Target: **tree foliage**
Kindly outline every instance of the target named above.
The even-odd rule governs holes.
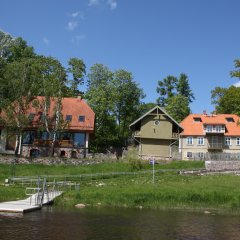
[[[187,97],[179,94],[172,97],[167,100],[167,104],[165,108],[168,113],[178,122],[181,122],[184,118],[190,114],[190,108],[189,106]]]
[[[70,58],[68,62],[69,67],[68,68],[68,73],[72,74],[72,79],[69,80],[70,84],[70,88],[72,92],[73,95],[76,96],[81,93],[78,89],[79,85],[83,85],[84,83],[84,77],[86,73],[86,67],[82,59],[74,58]]]
[[[217,87],[211,91],[211,96],[212,104],[216,105],[215,106],[215,109],[217,113],[230,114],[235,114],[240,115],[240,88],[238,87],[232,86],[228,88],[225,88]],[[235,63],[235,67],[236,69],[230,72],[230,76],[240,78],[240,60],[238,59],[234,61]]]
[[[162,107],[165,107],[168,113],[175,119],[180,122],[182,120],[190,113],[190,109],[189,105],[195,98],[193,93],[190,87],[188,77],[186,74],[183,73],[182,72],[178,78],[170,75],[165,78],[161,81],[158,81],[157,91],[160,95],[161,96],[157,99],[157,103]]]
[[[6,65],[4,69],[0,87],[2,93],[1,96],[1,110],[4,110],[4,113],[1,117],[1,122],[6,128],[10,130],[15,131],[17,138],[17,144],[16,153],[19,153],[19,149],[21,144],[21,140],[23,131],[28,125],[29,127],[30,119],[28,118],[27,111],[32,101],[39,86],[37,86],[35,81],[37,72],[35,59],[23,59],[19,61],[12,62]]]
[[[110,146],[119,145],[117,146],[122,146],[126,145],[126,141],[130,133],[128,127],[131,122],[136,119],[139,109],[140,101],[143,97],[143,92],[133,80],[132,74],[125,70],[121,69],[114,72],[110,71],[107,67],[101,64],[96,64],[91,67],[88,77],[88,88],[85,96],[96,114],[95,144],[97,148],[103,150]]]
[[[217,87],[213,90],[212,91],[212,103],[215,104],[215,109],[217,113],[228,114],[235,114],[240,115],[240,88],[233,86],[232,86],[228,88],[223,88]]]
[[[144,96],[143,92],[133,80],[132,74],[125,70],[121,69],[114,72],[113,77],[113,90],[114,94],[113,98],[114,104],[114,111],[113,113],[117,122],[118,138],[120,145],[126,145],[126,141],[129,136],[129,130],[128,125],[136,119],[140,104],[140,101]]]

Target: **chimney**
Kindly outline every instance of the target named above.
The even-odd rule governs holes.
[[[217,114],[216,115],[216,111],[215,109],[212,113],[212,116],[216,116]]]
[[[77,99],[81,100],[82,98],[80,94],[79,96],[78,94]]]
[[[203,110],[203,114],[206,115],[207,115],[207,111],[205,110]]]

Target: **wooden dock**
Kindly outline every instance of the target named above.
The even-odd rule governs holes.
[[[12,201],[0,203],[0,213],[24,213],[41,209],[43,205],[45,205],[49,204],[58,196],[62,194],[62,191],[50,191],[42,193],[41,192],[41,196],[39,193],[36,193],[25,199],[24,200]],[[39,198],[41,198],[41,201],[39,201]]]

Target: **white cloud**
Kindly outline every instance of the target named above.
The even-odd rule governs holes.
[[[77,43],[77,44],[81,41],[83,41],[86,37],[86,35],[84,34],[80,34],[76,36],[70,41],[73,43]]]
[[[85,34],[81,34],[79,35],[78,35],[75,37],[76,41],[80,41],[85,39],[86,37],[86,35]]]
[[[47,37],[42,37],[44,38],[42,39],[45,44],[48,45],[49,45],[50,42],[49,39],[45,38]]]
[[[78,25],[78,22],[74,21],[69,21],[71,22],[68,22],[67,28],[69,31],[73,31]]]
[[[99,4],[100,2],[100,0],[89,0],[88,6],[95,6]]]
[[[82,12],[78,11],[75,12],[70,14],[70,15],[72,18],[76,18],[79,17],[80,19],[84,19],[84,14]]]
[[[111,10],[113,10],[117,8],[117,1],[115,0],[107,0],[107,4],[109,5]]]

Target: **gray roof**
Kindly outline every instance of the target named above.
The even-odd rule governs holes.
[[[156,105],[156,106],[143,115],[139,118],[129,125],[130,128],[145,117],[152,112],[157,109],[160,109],[163,113],[167,115],[167,117],[169,117],[173,122],[174,123],[182,129],[183,129],[176,120],[175,120],[162,108]]]

